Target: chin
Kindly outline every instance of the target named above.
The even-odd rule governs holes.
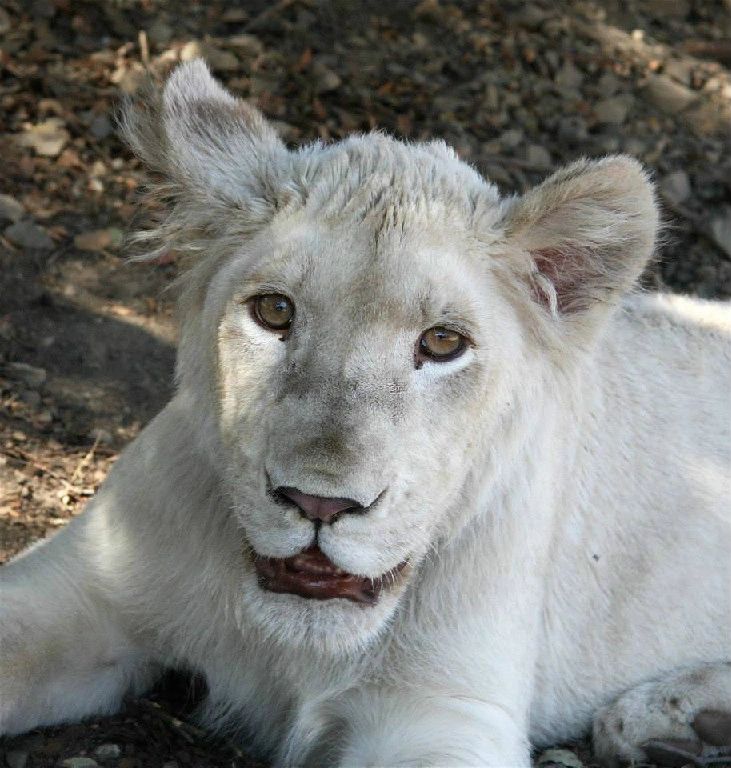
[[[340,597],[321,599],[273,591],[262,587],[254,565],[254,558],[250,555],[249,566],[243,585],[241,606],[242,624],[257,631],[268,641],[291,648],[297,648],[327,656],[339,656],[357,653],[377,641],[392,619],[408,582],[408,574],[381,589],[375,601],[359,602]]]

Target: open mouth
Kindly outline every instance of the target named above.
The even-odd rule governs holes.
[[[278,593],[291,593],[307,598],[323,600],[341,598],[364,604],[372,605],[376,603],[382,590],[392,584],[407,565],[406,560],[387,573],[374,579],[349,573],[339,568],[316,546],[312,546],[297,554],[286,558],[272,558],[254,555],[254,563],[262,589]]]

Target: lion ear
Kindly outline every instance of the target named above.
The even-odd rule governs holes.
[[[233,96],[215,80],[202,60],[195,60],[181,65],[175,69],[162,90],[151,88],[139,98],[129,100],[123,107],[120,121],[122,134],[135,152],[146,164],[188,192],[214,200],[218,198],[234,203],[251,202],[266,197],[267,176],[278,161],[287,156],[287,150],[272,127],[255,108]]]
[[[597,161],[579,161],[557,172],[524,196],[509,203],[504,221],[507,244],[521,254],[521,271],[530,282],[534,298],[557,316],[576,316],[613,303],[634,284],[652,253],[658,225],[658,217],[652,185],[640,164],[628,156],[614,156]]]

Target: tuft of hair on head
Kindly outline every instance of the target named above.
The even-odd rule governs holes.
[[[658,228],[658,214],[653,186],[641,164],[629,156],[619,155],[592,161],[580,160],[558,171],[522,197],[514,198],[506,203],[503,219],[504,239],[512,267],[529,286],[533,301],[539,305],[554,319],[564,319],[566,326],[591,325],[617,303],[622,295],[631,289],[652,255]]]
[[[135,153],[158,177],[151,185],[151,194],[163,202],[166,213],[156,228],[135,238],[148,248],[140,258],[155,258],[168,249],[187,251],[202,250],[211,236],[251,232],[267,221],[281,203],[281,179],[286,170],[289,153],[273,128],[254,107],[232,95],[215,80],[202,59],[180,64],[172,73],[162,89],[150,83],[138,95],[126,98],[119,115],[120,133]]]

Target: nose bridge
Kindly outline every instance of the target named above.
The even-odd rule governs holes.
[[[291,366],[283,389],[277,423],[270,435],[270,454],[272,465],[278,467],[277,475],[284,485],[298,485],[305,492],[339,496],[356,494],[356,499],[368,499],[380,490],[374,468],[379,466],[388,441],[383,429],[388,429],[388,419],[378,418],[384,403],[378,403],[376,378],[385,376],[382,370],[375,375],[349,350],[343,350],[343,344],[333,344],[338,350],[331,353],[321,344],[317,350],[311,349]]]

